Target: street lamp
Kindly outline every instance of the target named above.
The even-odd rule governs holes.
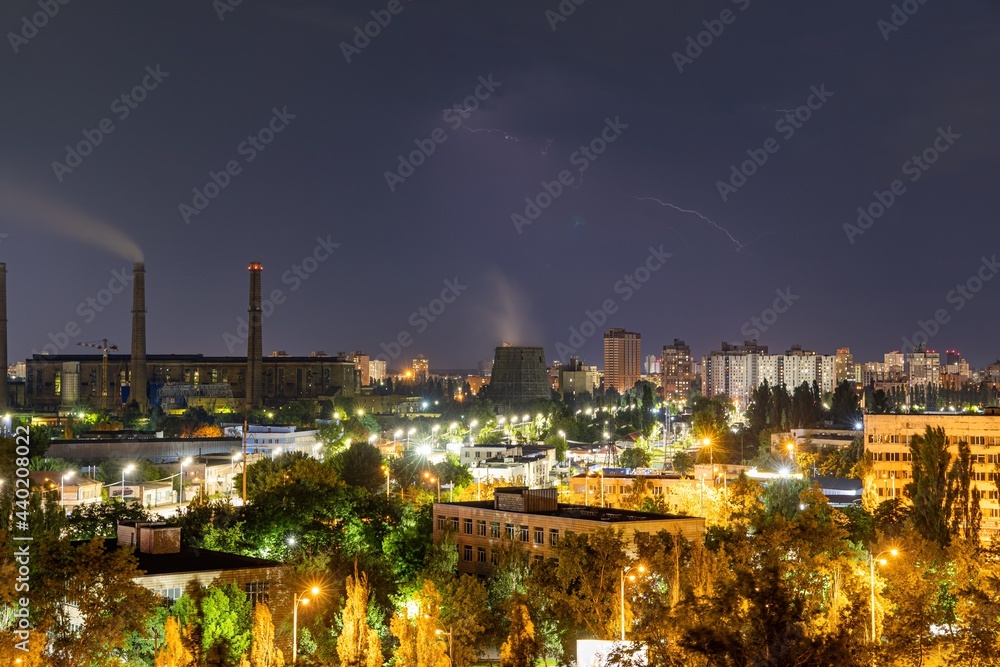
[[[179,502],[182,504],[184,501],[184,466],[191,464],[193,460],[190,456],[186,458],[181,460],[180,463],[180,470],[179,477],[180,485]]]
[[[706,437],[701,441],[704,446],[709,448],[710,456],[710,464],[712,469],[713,477],[713,489],[715,485],[714,451],[714,448],[711,446],[712,442],[710,438]]]
[[[875,643],[876,626],[875,611],[875,565],[876,561],[882,566],[886,565],[888,561],[883,557],[887,555],[894,557],[898,556],[899,552],[895,547],[881,552],[873,557],[869,551],[870,575],[870,601],[871,623],[871,642]]]
[[[623,566],[620,571],[620,602],[621,638],[622,643],[624,643],[626,638],[625,629],[625,604],[624,600],[625,592],[625,573],[629,568],[629,566]],[[645,573],[645,567],[641,565],[636,568],[639,573]],[[635,581],[635,575],[629,575],[629,581]]]
[[[69,471],[61,476],[60,489],[60,503],[63,507],[65,513],[64,485],[66,480],[72,478],[76,471]]]
[[[451,627],[447,631],[440,629],[436,629],[435,632],[436,635],[447,635],[449,640],[449,650],[448,648],[449,663],[453,665],[454,664],[453,653],[453,633]]]
[[[293,666],[297,660],[297,626],[298,608],[300,604],[308,604],[310,598],[304,596],[311,594],[314,597],[318,596],[320,592],[319,587],[313,586],[312,588],[299,594],[295,594],[293,598],[293,635],[292,658]]]
[[[406,445],[407,449],[409,449],[410,441],[411,436],[416,433],[416,427],[412,427],[407,431],[406,436]]]
[[[425,479],[430,483],[437,485],[437,502],[439,503],[441,502],[440,487],[440,479],[436,477],[431,476],[429,472],[425,472],[424,475]]]
[[[122,480],[121,499],[123,504],[125,501],[125,477],[126,473],[130,473],[135,469],[134,465],[130,464],[122,469]]]
[[[235,462],[242,458],[242,452],[236,452],[231,458],[230,482],[229,486],[230,486],[229,492],[231,497],[233,490],[233,483],[235,472]]]

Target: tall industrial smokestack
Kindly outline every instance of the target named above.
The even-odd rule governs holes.
[[[246,402],[249,407],[254,407],[262,402],[263,386],[262,365],[263,361],[262,338],[262,319],[261,274],[263,267],[259,262],[252,262],[248,268],[250,272],[250,286],[248,316],[248,338],[246,384]]]
[[[147,390],[146,332],[145,277],[144,262],[135,262],[133,268],[132,334],[130,353],[130,400],[135,400],[142,411],[147,411],[149,407]]]
[[[7,316],[6,283],[6,263],[0,263],[0,410],[6,411],[9,402],[8,391],[8,379]]]

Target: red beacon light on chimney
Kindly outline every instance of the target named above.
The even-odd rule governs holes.
[[[257,262],[253,262],[248,266],[248,270],[252,271],[256,270],[257,271],[261,271],[263,268],[262,264],[261,264]]]

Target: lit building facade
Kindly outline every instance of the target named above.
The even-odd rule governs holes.
[[[641,335],[635,332],[630,332],[620,328],[614,328],[604,334],[604,385],[605,391],[614,390],[621,394],[631,390],[640,379],[642,374]]]
[[[934,414],[864,415],[865,452],[872,454],[878,502],[883,502],[894,498],[907,500],[903,492],[904,486],[912,481],[912,459],[910,445],[914,436],[923,436],[927,427],[943,429],[947,438],[948,450],[955,459],[960,441],[969,443],[973,464],[973,486],[981,491],[981,540],[995,540],[1000,533],[1000,507],[996,483],[1000,461],[1000,409],[992,408],[985,414],[966,414],[946,413]]]
[[[653,534],[663,531],[675,533],[693,541],[700,541],[704,536],[705,522],[703,518],[660,514],[563,504],[557,503],[557,489],[529,489],[522,486],[495,490],[493,500],[468,502],[438,503],[433,504],[434,525],[433,536],[437,544],[447,532],[454,536],[458,551],[458,569],[460,573],[486,577],[491,575],[504,545],[512,542],[526,551],[534,563],[554,556],[556,546],[567,533],[586,534],[611,527],[620,533],[627,547],[631,548],[635,541],[635,534],[640,532]]]
[[[694,364],[690,348],[683,340],[674,339],[673,344],[664,346],[662,350],[661,366],[662,374],[662,385],[665,398],[686,398],[690,393],[695,375],[694,370]]]

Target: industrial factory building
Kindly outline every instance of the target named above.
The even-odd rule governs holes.
[[[101,380],[102,358],[98,355],[35,355],[26,362],[26,395],[29,407],[41,410],[54,410],[61,407],[84,406],[99,408],[102,402]],[[289,400],[354,395],[357,374],[354,362],[338,357],[299,357],[284,356],[262,358],[263,391],[262,398],[264,404]],[[192,397],[207,395],[206,386],[223,386],[223,392],[233,399],[238,407],[244,402],[247,364],[245,357],[208,357],[197,354],[189,355],[147,355],[145,365],[149,396],[156,403],[164,385],[179,384]],[[130,355],[108,355],[108,395],[114,397],[113,407],[131,399],[129,385]]]
[[[488,396],[499,405],[514,406],[526,404],[537,399],[547,400],[551,398],[552,391],[549,383],[543,347],[516,347],[506,345],[496,348]]]
[[[107,346],[103,355],[86,354],[34,355],[26,361],[24,407],[43,412],[78,406],[114,409],[134,399],[143,411],[163,398],[221,398],[236,406],[272,404],[299,399],[316,399],[355,395],[361,380],[354,362],[345,358],[321,355],[305,356],[262,356],[261,264],[254,262],[249,265],[250,283],[248,313],[247,356],[208,357],[198,354],[146,355],[145,264],[139,262],[134,265],[131,354],[109,354]],[[6,264],[0,264],[0,361],[6,365]],[[7,402],[6,386],[0,386],[0,401]]]

